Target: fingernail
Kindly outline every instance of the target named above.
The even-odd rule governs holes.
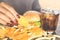
[[[18,22],[15,18],[15,22],[11,24],[18,26],[16,25],[18,25]]]
[[[18,24],[16,23],[13,24],[16,26],[18,26]]]
[[[12,20],[9,22],[14,23]]]
[[[20,18],[20,17],[17,13],[17,17]]]
[[[13,27],[13,25],[9,23],[6,24],[10,27]]]
[[[17,26],[18,25],[18,21],[16,20],[14,21],[17,21],[13,24]]]

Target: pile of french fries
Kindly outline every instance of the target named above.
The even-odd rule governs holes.
[[[0,38],[4,39],[5,38],[7,37],[13,40],[28,40],[28,39],[33,36],[39,36],[42,35],[43,30],[40,28],[39,27],[33,27],[32,29],[29,29],[28,26],[26,26],[27,24],[26,25],[23,25],[23,26],[20,24],[19,23],[21,23],[21,21],[20,20],[25,20],[26,23],[28,23],[26,22],[27,19],[22,18],[18,19],[18,23],[19,25],[18,26],[8,27],[8,26],[0,26]],[[23,22],[22,22],[23,23]],[[35,30],[36,30],[36,31]]]

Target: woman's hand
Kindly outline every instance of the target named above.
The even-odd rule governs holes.
[[[17,25],[17,20],[20,16],[19,15],[14,9],[14,8],[6,3],[2,2],[0,4],[0,22],[1,24],[10,26]]]

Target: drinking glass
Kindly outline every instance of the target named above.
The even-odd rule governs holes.
[[[40,16],[41,17],[41,23],[42,23],[42,26],[41,26],[43,30],[47,32],[47,34],[56,34],[55,31],[57,27],[57,24],[58,24],[58,18],[59,18],[59,14],[57,14],[58,13],[53,11],[52,12],[49,11],[49,12],[42,12],[42,14]],[[55,14],[56,13],[56,14]]]

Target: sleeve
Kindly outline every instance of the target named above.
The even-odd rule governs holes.
[[[38,0],[34,0],[33,4],[32,5],[32,10],[35,10],[40,12],[41,10],[40,4],[39,4]]]

